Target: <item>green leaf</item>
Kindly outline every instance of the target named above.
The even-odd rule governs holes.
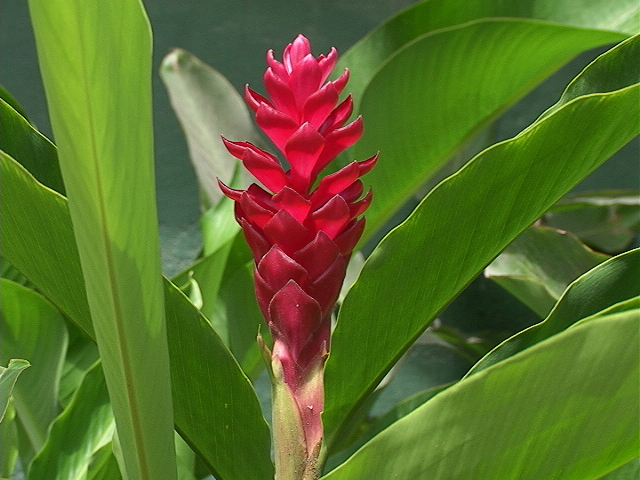
[[[92,463],[89,468],[86,479],[89,480],[121,480],[120,471],[117,462],[113,453],[112,444],[110,443],[103,446],[95,455]]]
[[[7,279],[24,286],[31,288],[31,286],[26,278],[13,266],[7,262],[4,258],[0,257],[0,277]]]
[[[0,148],[14,158],[19,160],[40,182],[61,194],[65,193],[64,186],[55,146],[43,135],[39,132],[22,116],[11,106],[0,98]]]
[[[640,296],[640,285],[638,281],[640,277],[640,248],[617,256],[597,266],[579,278],[569,286],[546,319],[542,322],[527,329],[508,339],[486,355],[466,374],[468,376],[478,372],[534,345],[562,331],[581,319],[594,314],[612,305]]]
[[[175,49],[164,58],[160,71],[161,77],[169,94],[171,103],[185,133],[191,159],[201,187],[211,205],[216,205],[223,196],[217,184],[218,178],[229,186],[236,175],[244,178],[240,183],[246,186],[246,174],[243,169],[239,168],[240,162],[229,154],[221,140],[221,136],[234,140],[249,141],[253,143],[260,142],[260,138],[256,131],[248,111],[241,96],[224,76],[185,50]]]
[[[87,372],[99,358],[99,353],[97,347],[93,341],[82,333],[80,329],[71,323],[68,324],[69,338],[69,342],[60,382],[60,388],[58,396],[59,405],[66,406],[81,383]]]
[[[165,288],[167,315],[169,322],[169,344],[172,363],[172,376],[173,394],[177,408],[175,412],[176,428],[194,451],[200,455],[218,479],[254,479],[268,478],[274,474],[270,458],[270,435],[257,398],[248,380],[233,357],[207,321],[175,286],[166,281]],[[252,460],[239,462],[237,458],[249,458]]]
[[[575,27],[610,30],[631,35],[636,33],[640,27],[638,20],[640,6],[633,0],[592,0],[587,3],[563,2],[550,2],[546,0],[522,0],[511,2],[490,2],[483,0],[450,0],[446,2],[436,2],[427,0],[410,7],[378,26],[347,51],[339,63],[338,72],[346,67],[350,68],[352,76],[349,86],[356,99],[356,103],[369,82],[388,58],[405,45],[426,33],[483,18],[510,17],[536,19]]]
[[[23,374],[21,379],[14,389],[13,396],[18,421],[26,434],[31,452],[35,453],[42,447],[50,424],[58,414],[58,392],[61,373],[68,342],[67,330],[62,315],[44,298],[34,291],[5,279],[0,279],[0,325],[2,333],[0,337],[0,364],[6,364],[10,358],[28,358],[33,366]],[[28,459],[30,455],[20,452],[23,459]]]
[[[197,480],[194,474],[196,456],[195,454],[184,440],[177,434],[175,435],[176,444],[176,453],[178,465],[178,476],[179,480]]]
[[[110,442],[115,426],[112,409],[109,400],[109,394],[101,366],[99,361],[88,371],[70,403],[52,425],[45,445],[32,462],[28,474],[28,480],[85,480],[94,454],[102,447]]]
[[[3,417],[0,420],[0,445],[3,445],[0,449],[0,478],[10,477],[14,472],[17,463],[19,451],[19,443],[16,422],[16,412],[11,398],[9,398]]]
[[[200,221],[203,232],[203,252],[204,256],[172,279],[176,285],[184,285],[190,283],[199,290],[202,302],[200,310],[212,323],[213,328],[224,341],[226,346],[230,347],[229,329],[234,327],[225,321],[219,323],[214,315],[219,290],[228,257],[237,235],[240,229],[233,216],[232,201],[224,197],[216,206],[211,208],[202,216]],[[240,358],[237,354],[235,358]]]
[[[259,330],[268,344],[270,340],[270,335],[256,301],[253,280],[253,270],[254,266],[251,254],[243,235],[237,235],[230,249],[211,320],[213,325],[225,329],[225,336],[232,352],[248,376],[255,380],[264,367],[264,363],[256,342],[257,335]]]
[[[4,416],[7,409],[7,405],[18,377],[24,369],[30,366],[29,362],[25,360],[15,359],[11,359],[9,362],[7,367],[0,366],[0,423],[4,418]]]
[[[238,235],[239,227],[233,216],[230,200],[225,197],[214,207],[205,213],[201,219],[203,230],[205,257],[197,261],[173,279],[174,283],[181,285],[194,282],[201,294],[203,303],[200,310],[211,323],[214,329],[239,362],[244,372],[253,380],[262,370],[263,364],[256,340],[257,334],[264,322],[255,298],[253,283],[253,262],[246,253],[248,249],[242,235]]]
[[[613,54],[599,56],[575,78],[571,81],[563,93],[559,101],[542,114],[543,117],[552,113],[577,97],[600,92],[620,90],[638,81],[637,60],[640,56],[640,44],[637,35],[623,41],[613,50]]]
[[[224,246],[234,239],[240,230],[239,226],[235,219],[233,202],[230,198],[224,197],[216,206],[210,209],[201,216],[200,221],[203,237],[203,256],[208,256],[218,251]]]
[[[151,35],[149,23],[140,0],[120,0],[93,3],[52,0],[47,2],[30,1],[29,5],[44,85],[77,244],[94,328],[124,456],[124,465],[129,478],[177,479],[173,431],[173,415],[155,199],[152,117],[151,112]]]
[[[624,36],[616,33],[578,28],[531,20],[496,18],[480,20],[432,32],[417,38],[390,57],[380,68],[367,85],[359,105],[359,113],[363,116],[365,127],[363,138],[350,150],[354,159],[364,159],[379,150],[381,160],[365,180],[372,188],[375,198],[367,213],[367,229],[365,239],[383,226],[400,207],[471,137],[550,74],[583,50],[621,40]]]
[[[84,287],[83,276],[73,235],[73,229],[66,199],[56,192],[42,186],[25,168],[0,149],[0,176],[3,180],[0,192],[0,230],[2,255],[47,296],[49,301],[75,321],[78,326],[90,337],[95,337]],[[45,292],[47,284],[65,294],[51,296]]]
[[[492,279],[527,305],[541,317],[545,317],[549,313],[568,285],[579,276],[608,258],[607,256],[593,251],[584,245],[572,234],[545,227],[530,227],[505,249],[484,271],[485,276]]]
[[[640,207],[640,191],[636,190],[601,190],[597,191],[581,192],[568,195],[555,204],[549,211],[554,212],[571,210],[589,206],[600,207],[606,207],[629,206]]]
[[[636,457],[636,458],[625,464],[619,467],[602,477],[598,480],[634,480],[640,477],[640,457]]]
[[[368,259],[358,279],[343,302],[332,342],[332,350],[326,366],[326,397],[324,421],[330,440],[339,427],[375,387],[389,369],[441,310],[505,247],[565,193],[638,133],[637,119],[640,114],[637,98],[640,87],[636,84],[621,90],[578,97],[526,129],[514,138],[493,146],[481,153],[455,174],[434,188],[408,219],[385,238]],[[615,56],[624,44],[604,54]]]
[[[370,421],[369,424],[363,426],[361,435],[354,444],[344,451],[339,453],[334,457],[330,458],[325,468],[329,470],[341,464],[367,442],[399,419],[405,416],[448,387],[452,384],[447,382],[447,384],[427,389],[409,397],[399,403],[386,413]]]
[[[21,106],[18,102],[4,86],[0,84],[0,99],[2,100],[12,107],[19,115],[28,120],[28,117],[25,110]],[[0,135],[3,133],[0,129]]]
[[[235,360],[206,320],[174,284],[165,279],[165,305],[176,428],[220,480],[241,480],[269,478],[273,476],[273,466],[270,459],[270,434],[254,390]],[[0,175],[3,179],[3,187],[0,191],[0,209],[2,224],[0,230],[0,252],[14,264],[55,304],[86,333],[93,338],[78,255],[73,239],[70,218],[65,198],[39,185],[27,171],[7,155],[0,152]],[[237,458],[251,458],[251,462],[238,462]]]
[[[639,343],[637,321],[639,309],[588,321],[555,336],[447,389],[379,434],[341,466],[322,478],[327,480],[379,478],[424,478],[437,479],[454,478],[535,480],[556,478],[597,479],[618,466],[636,457],[640,444],[637,426],[640,421],[637,390]]]

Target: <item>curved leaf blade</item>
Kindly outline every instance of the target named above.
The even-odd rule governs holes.
[[[28,480],[85,480],[94,454],[103,446],[110,442],[115,426],[112,410],[109,401],[109,395],[100,363],[96,362],[86,374],[79,388],[69,404],[52,425],[46,442],[43,448],[34,459],[29,469]]]
[[[26,435],[31,454],[37,453],[44,444],[49,426],[58,414],[58,393],[63,365],[68,343],[68,334],[62,315],[39,293],[6,279],[0,279],[0,364],[5,364],[12,358],[28,358],[33,367],[23,374],[20,383],[15,386],[13,396],[16,417]],[[24,450],[21,454],[23,461],[30,457]]]
[[[640,285],[638,281],[640,277],[640,249],[636,249],[610,259],[594,268],[579,278],[569,286],[546,319],[542,322],[529,328],[506,340],[486,355],[468,371],[467,376],[477,373],[489,367],[562,331],[581,319],[595,314],[613,304],[626,301],[640,295]]]
[[[640,28],[638,18],[640,7],[634,0],[593,0],[587,3],[573,1],[551,2],[544,0],[520,0],[516,2],[488,2],[484,0],[450,0],[446,2],[437,2],[426,0],[412,6],[378,26],[346,52],[339,62],[338,69],[349,68],[353,75],[349,86],[357,101],[368,83],[386,60],[395,52],[418,37],[432,31],[445,28],[483,18],[505,17],[534,19],[583,28],[608,30],[630,35],[637,33]]]
[[[206,320],[173,284],[165,279],[165,293],[168,343],[170,347],[171,371],[176,427],[220,480],[244,480],[269,478],[273,476],[273,465],[270,458],[270,430],[260,410],[260,404],[250,383],[231,354],[224,346]],[[79,259],[71,228],[71,220],[65,198],[41,185],[18,163],[0,151],[0,175],[3,179],[3,186],[0,190],[0,252],[33,282],[44,295],[91,337],[94,338]],[[232,423],[227,414],[219,415],[209,406],[220,403],[232,406]],[[198,410],[201,415],[197,419],[188,414],[194,399],[199,399]],[[194,372],[181,366],[197,359],[198,365]],[[237,462],[245,455],[251,458],[251,462]],[[199,350],[191,350],[193,341]]]
[[[502,478],[533,480],[557,478],[576,478],[594,480],[636,457],[640,442],[637,427],[640,409],[637,387],[639,343],[637,323],[640,308],[588,321],[555,336],[449,388],[379,434],[342,465],[322,478],[328,480],[379,478],[472,478],[480,480]]]
[[[325,422],[330,436],[375,386],[385,373],[428,324],[474,277],[491,260],[511,241],[565,193],[638,133],[637,119],[640,113],[637,97],[640,86],[635,84],[619,91],[578,97],[542,120],[536,122],[515,137],[485,150],[458,172],[434,188],[409,218],[386,237],[372,254],[342,305],[326,369],[326,385]],[[395,279],[395,285],[389,285],[389,279]],[[615,49],[605,54],[617,55]]]
[[[231,139],[240,139],[254,143],[261,141],[241,96],[224,76],[188,52],[177,48],[163,59],[160,74],[169,95],[172,106],[185,133],[191,160],[196,172],[199,182],[211,205],[216,205],[223,196],[217,184],[218,178],[230,186],[236,175],[246,175],[243,169],[238,168],[239,162],[228,153],[221,140],[221,136]]]
[[[366,180],[374,192],[375,198],[367,213],[365,239],[383,226],[396,211],[434,174],[438,171],[464,142],[550,74],[583,50],[625,38],[617,33],[582,29],[537,21],[509,19],[485,19],[433,32],[418,38],[392,56],[372,78],[362,96],[359,111],[365,122],[365,130],[362,138],[351,150],[355,159],[365,158],[380,150],[380,159],[375,169],[367,175]]]
[[[581,275],[607,259],[607,255],[595,252],[584,245],[571,233],[544,227],[532,226],[511,243],[484,271],[485,277],[490,278],[515,296],[543,318],[549,313],[568,285]]]
[[[65,194],[62,176],[58,162],[56,148],[47,138],[38,131],[17,111],[4,100],[0,99],[0,148],[15,159],[19,159],[28,170],[43,184],[62,194]]]
[[[18,377],[22,371],[31,365],[28,361],[20,359],[11,359],[9,362],[7,367],[0,366],[0,421],[4,420],[4,416],[7,409],[7,405]]]
[[[123,453],[123,465],[129,478],[152,478],[172,480],[177,478],[174,442],[170,371],[165,321],[154,183],[153,135],[151,107],[151,30],[141,0],[116,0],[104,3],[53,0],[46,2],[30,1],[29,6],[52,125],[56,141],[86,287],[87,298]]]
[[[217,478],[240,480],[269,478],[273,476],[273,467],[270,457],[270,433],[254,390],[235,359],[203,315],[199,313],[177,287],[167,281],[165,285],[165,295],[167,299],[167,317],[169,321],[169,344],[172,361],[172,382],[175,401],[179,408],[175,408],[176,428],[194,451],[198,453]],[[237,461],[246,457],[251,461]]]

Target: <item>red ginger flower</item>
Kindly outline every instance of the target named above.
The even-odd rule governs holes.
[[[362,134],[362,118],[346,124],[352,112],[353,102],[350,96],[338,105],[338,98],[348,80],[348,69],[334,81],[326,81],[337,60],[337,51],[333,47],[327,56],[313,57],[309,41],[301,34],[283,50],[283,63],[275,60],[272,49],[267,54],[268,67],[263,77],[269,99],[246,87],[245,100],[255,114],[256,123],[280,151],[290,166],[286,171],[275,156],[247,142],[233,142],[223,139],[227,148],[267,190],[254,183],[245,191],[231,189],[221,184],[222,191],[235,202],[235,214],[255,258],[255,287],[257,300],[274,338],[273,356],[281,361],[285,382],[292,390],[302,410],[318,417],[322,409],[322,395],[313,394],[311,398],[300,398],[307,373],[324,362],[330,341],[330,318],[344,278],[347,262],[364,229],[364,218],[358,219],[372,201],[370,192],[362,198],[363,185],[359,178],[374,166],[378,155],[361,162],[354,162],[336,172],[321,179],[313,189],[317,176],[338,154],[356,142]],[[323,435],[321,431],[305,432],[312,436]]]

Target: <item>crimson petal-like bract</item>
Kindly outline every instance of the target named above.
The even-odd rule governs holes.
[[[300,35],[284,49],[282,62],[278,61],[271,50],[266,54],[268,67],[263,77],[267,96],[245,87],[245,100],[255,115],[257,124],[283,155],[288,169],[283,168],[275,156],[249,143],[224,140],[225,146],[266,189],[253,183],[246,191],[232,189],[221,184],[222,193],[235,201],[235,214],[253,254],[255,262],[255,290],[258,303],[273,337],[273,348],[269,352],[272,364],[276,360],[284,382],[296,403],[303,435],[306,461],[313,464],[318,456],[323,434],[321,419],[323,404],[323,365],[330,347],[331,315],[344,279],[347,263],[364,229],[364,219],[359,217],[371,202],[371,191],[363,196],[363,184],[359,178],[374,167],[378,155],[359,162],[354,162],[316,182],[318,175],[341,152],[355,143],[362,136],[362,118],[347,123],[353,109],[353,99],[349,96],[339,103],[339,97],[350,75],[347,69],[334,81],[326,81],[339,56],[334,48],[326,55],[312,56],[309,40]]]

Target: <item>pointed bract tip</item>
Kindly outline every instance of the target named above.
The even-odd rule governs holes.
[[[219,187],[225,196],[235,201],[239,201],[244,191],[240,190],[233,189],[227,186],[218,178],[216,178]]]

